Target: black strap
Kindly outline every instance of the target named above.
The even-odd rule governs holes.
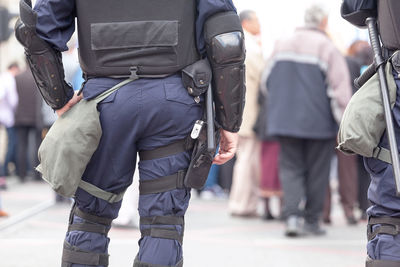
[[[383,224],[400,225],[400,218],[392,217],[384,216],[386,217],[370,217],[368,221],[368,225]]]
[[[183,152],[184,152],[193,148],[193,146],[188,143],[187,138],[185,138],[174,143],[151,150],[143,151],[139,151],[139,154],[140,160],[151,160],[165,157]]]
[[[109,231],[110,227],[89,223],[78,223],[80,224],[75,224],[69,225],[68,230],[68,232],[73,231],[80,231],[97,233],[104,234],[102,235],[107,235]]]
[[[97,216],[84,212],[81,210],[76,206],[75,206],[73,211],[73,215],[74,214],[83,219],[88,221],[110,226],[113,219],[102,217]]]
[[[146,236],[150,236],[154,238],[159,238],[176,240],[180,243],[182,244],[183,240],[183,235],[180,235],[178,231],[175,229],[169,229],[155,228],[152,228],[148,229],[142,229],[141,232],[142,237]]]
[[[378,260],[373,260],[369,258],[368,258],[366,262],[366,267],[400,267],[400,261],[396,261]]]
[[[182,170],[172,175],[166,176],[151,180],[144,180],[146,181],[141,180],[139,183],[139,189],[140,195],[152,194],[170,191],[176,189],[184,188],[184,180],[186,173],[187,172]]]
[[[63,251],[62,260],[64,262],[86,265],[101,266],[108,266],[109,262],[109,255],[107,254],[96,253],[90,252],[81,251],[76,247],[72,246],[65,242]]]
[[[140,224],[143,225],[184,225],[184,217],[182,216],[155,216],[151,217],[141,217],[140,220]]]
[[[166,266],[164,265],[152,264],[139,261],[138,255],[137,255],[134,261],[133,267],[183,267],[183,258],[174,266],[169,266],[171,265]]]
[[[386,234],[394,236],[400,234],[400,218],[388,217],[370,217],[368,221],[368,225],[367,236],[369,241],[373,239],[379,234]],[[373,230],[373,226],[379,224],[381,224],[380,225]]]

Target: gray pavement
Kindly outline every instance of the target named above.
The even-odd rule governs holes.
[[[312,237],[289,239],[283,236],[284,227],[279,221],[267,222],[257,219],[232,218],[227,212],[227,200],[202,200],[193,196],[186,218],[186,227],[184,243],[184,257],[185,267],[222,266],[237,267],[241,266],[290,267],[360,267],[364,265],[366,236],[365,225],[350,226],[346,224],[336,198],[333,207],[332,226],[327,227],[328,234],[323,237]],[[11,216],[5,219],[0,219],[0,267],[53,267],[60,266],[60,261],[63,238],[66,230],[70,204],[54,204],[54,195],[49,186],[43,182],[29,182],[21,184],[15,182],[10,185],[9,190],[0,192],[4,209],[8,211]],[[111,243],[109,248],[110,258],[110,267],[125,267],[132,266],[133,260],[138,249],[137,242],[140,235],[138,229],[129,229],[113,228],[110,232]]]

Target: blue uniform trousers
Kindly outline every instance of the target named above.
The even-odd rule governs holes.
[[[104,100],[98,106],[103,133],[99,146],[92,158],[83,176],[83,180],[89,182],[106,191],[116,193],[123,191],[131,184],[135,167],[137,151],[150,150],[184,139],[190,132],[196,120],[201,118],[202,112],[202,105],[195,102],[183,86],[180,77],[176,75],[161,79],[139,79],[124,86]],[[184,188],[156,194],[141,195],[139,201],[139,213],[141,217],[160,216],[183,216],[187,209],[190,197],[190,189]],[[180,243],[176,240],[143,236],[139,242],[139,251],[137,258],[140,262],[164,266],[175,266],[182,258],[182,248]],[[140,180],[149,180],[173,174],[180,170],[187,169],[190,161],[190,152],[184,152],[158,159],[139,161],[139,172]],[[97,198],[78,188],[76,195],[76,205],[82,211],[96,216],[115,219],[121,206],[121,202],[111,204],[101,199]],[[66,242],[84,251],[107,254],[109,239],[106,235],[82,231],[69,231],[66,236]],[[182,234],[184,229],[178,225],[166,225],[165,228],[174,227]],[[80,223],[83,219],[74,214],[72,223]],[[81,267],[90,265],[72,264],[71,267]],[[129,255],[133,260],[135,255]],[[146,225],[142,227],[154,227]]]
[[[374,158],[364,158],[364,164],[371,177],[371,183],[368,190],[368,198],[371,202],[373,204],[367,211],[368,216],[377,217],[387,216],[400,218],[400,198],[396,196],[396,190],[392,165],[386,163]],[[367,248],[368,256],[372,259],[377,260],[400,261],[400,235],[394,236],[386,234],[378,234],[377,236],[368,242]],[[393,112],[394,125],[398,148],[399,152],[400,138],[400,81],[397,77],[397,73],[394,73],[397,89],[396,101]],[[388,139],[385,133],[380,143],[381,147],[389,148]],[[374,226],[375,230],[378,226]]]

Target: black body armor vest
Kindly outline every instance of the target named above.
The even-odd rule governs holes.
[[[129,77],[132,73],[142,77],[162,77],[170,75],[197,61],[199,56],[196,46],[195,30],[196,10],[196,0],[82,0],[76,0],[77,19],[78,23],[79,53],[81,67],[88,78],[95,77]]]
[[[378,0],[378,21],[381,40],[385,47],[391,50],[396,50],[400,49],[400,14],[399,16],[400,8],[400,0]]]

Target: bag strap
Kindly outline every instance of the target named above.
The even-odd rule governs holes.
[[[380,160],[389,164],[392,164],[392,162],[390,150],[382,147],[376,147],[373,151],[372,157]]]
[[[85,181],[81,180],[79,184],[79,188],[80,188],[92,195],[96,197],[104,200],[110,203],[113,203],[121,201],[126,190],[123,191],[118,194],[111,193],[103,190],[96,186]]]
[[[137,80],[135,79],[129,78],[119,83],[108,90],[102,93],[95,98],[93,99],[97,104],[104,100],[106,98],[114,92],[132,81]]]

